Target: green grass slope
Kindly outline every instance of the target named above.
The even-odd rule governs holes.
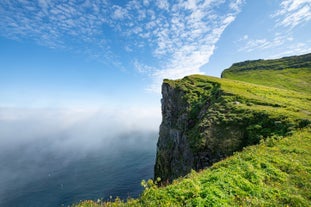
[[[166,187],[158,187],[151,181],[147,182],[143,182],[145,189],[140,198],[123,201],[117,199],[113,202],[103,202],[85,201],[76,205],[76,207],[124,206],[220,206],[218,207],[230,206],[311,206],[311,129],[307,128],[281,140],[270,138],[258,145],[245,148],[242,152],[239,152],[224,160],[215,164],[211,168],[198,172],[192,172],[185,178],[174,181],[174,183]]]
[[[279,59],[269,60],[263,60],[247,61],[233,64],[231,67],[223,71],[222,76],[224,78],[243,81],[257,84],[292,90],[311,94],[311,54],[306,54],[306,55],[287,57]]]
[[[311,122],[311,97],[309,94],[249,83],[233,80],[217,78],[199,75],[192,75],[179,80],[164,80],[164,82],[169,84],[173,87],[178,88],[184,93],[184,98],[188,104],[188,113],[193,117],[192,121],[196,123],[192,129],[188,131],[188,136],[191,137],[192,147],[195,151],[199,151],[205,147],[205,129],[210,127],[224,129],[230,126],[230,130],[239,128],[239,131],[243,133],[245,137],[241,146],[246,146],[252,144],[256,144],[263,138],[274,135],[281,136],[285,136],[291,134],[295,129],[303,127],[307,125]],[[230,149],[230,145],[234,145],[237,140],[228,139],[223,147]],[[226,136],[226,130],[221,130],[217,132],[217,137]],[[210,140],[212,143],[218,140]],[[208,108],[204,107],[208,104]]]
[[[232,206],[311,206],[311,136],[311,131],[308,129],[296,133],[292,136],[279,140],[271,138],[257,146],[249,147],[227,159],[220,162],[214,165],[210,168],[201,172],[193,172],[186,177],[165,188],[154,188],[145,190],[139,203],[146,206]]]
[[[193,75],[177,81],[165,80],[168,84],[181,89],[188,104],[189,113],[195,114],[203,108],[208,98],[213,97],[209,102],[211,105],[206,112],[211,119],[220,126],[232,123],[242,123],[241,127],[246,128],[247,138],[256,138],[248,144],[259,143],[260,144],[249,147],[216,164],[211,167],[200,172],[193,172],[184,178],[177,179],[172,184],[165,187],[157,187],[152,181],[142,182],[145,189],[139,198],[125,201],[103,202],[84,201],[74,206],[80,207],[101,206],[288,206],[311,206],[311,131],[309,126],[311,121],[311,99],[310,94],[301,92],[297,90],[289,90],[227,79],[222,79],[199,75]],[[205,124],[210,124],[203,117],[198,126],[194,126],[192,136],[195,141],[200,142],[200,127]],[[214,86],[214,90],[206,90],[206,87]]]

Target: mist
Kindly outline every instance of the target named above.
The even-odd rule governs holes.
[[[97,196],[104,196],[131,191],[130,185],[135,183],[125,184],[125,188],[112,180],[118,179],[135,180],[126,177],[130,170],[137,174],[135,179],[141,180],[151,176],[151,168],[153,168],[157,137],[161,114],[158,108],[138,109],[133,108],[115,109],[100,109],[96,110],[84,109],[34,109],[0,108],[0,205],[11,205],[20,206],[13,202],[28,200],[28,205],[35,206],[49,206],[67,204],[83,199],[93,199]],[[50,201],[44,205],[41,200],[32,203],[35,198],[24,198],[28,195],[48,198],[50,187],[48,183],[58,182],[58,189],[53,189],[53,195],[59,198]],[[94,185],[105,194],[88,195],[97,190]],[[91,179],[95,179],[79,186],[79,182],[83,183],[83,179]],[[63,197],[65,193],[75,195],[73,198]],[[72,187],[65,192],[64,186],[67,181],[66,187]],[[95,180],[96,175],[103,181]],[[77,176],[72,181],[72,175]],[[145,156],[145,160],[138,159]],[[125,191],[116,190],[116,188],[122,189]]]

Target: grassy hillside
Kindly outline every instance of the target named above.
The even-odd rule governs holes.
[[[210,120],[219,126],[225,126],[233,123],[245,130],[247,144],[262,143],[247,148],[201,172],[193,172],[186,177],[176,180],[170,185],[158,188],[150,181],[141,183],[145,186],[145,190],[138,199],[130,199],[125,203],[119,200],[114,202],[98,203],[87,201],[77,204],[78,207],[99,206],[287,206],[311,206],[311,131],[309,127],[311,120],[311,94],[300,92],[299,87],[291,86],[292,90],[288,90],[233,80],[216,78],[199,75],[193,75],[177,81],[165,80],[166,83],[181,90],[188,105],[187,109],[195,118],[200,120],[189,133],[195,141],[193,147],[199,147],[204,135],[200,133],[200,129],[210,125]],[[208,117],[202,114],[202,110],[208,102],[209,106],[207,110]],[[305,76],[298,77],[305,80]]]
[[[205,129],[210,127],[223,129],[217,132],[226,136],[225,132],[234,128],[240,128],[245,138],[243,145],[245,146],[258,143],[263,138],[274,135],[285,136],[293,132],[295,129],[303,127],[309,124],[311,120],[311,96],[308,94],[265,86],[227,79],[222,79],[199,75],[192,75],[176,81],[167,80],[163,81],[179,89],[184,93],[184,98],[188,104],[188,113],[194,117],[192,121],[196,123],[189,131],[189,135],[192,140],[194,148],[207,147],[199,145],[205,144]],[[222,148],[229,148],[234,140],[228,139],[227,145]],[[222,130],[230,125],[230,129]],[[218,140],[212,140],[209,142],[214,142]]]
[[[243,149],[243,147],[259,143],[260,140],[270,136],[285,136],[291,134],[295,128],[303,127],[310,122],[310,97],[308,94],[252,84],[238,81],[210,77],[198,75],[192,75],[179,80],[164,80],[164,95],[162,100],[164,121],[161,125],[157,153],[157,158],[155,168],[155,177],[161,177],[164,182],[171,181],[190,172],[192,169],[199,170],[210,166],[214,163],[234,153]],[[166,91],[170,91],[168,96]],[[183,136],[178,137],[179,133]]]
[[[243,81],[258,84],[280,88],[302,92],[311,94],[311,54],[306,54],[306,55],[287,57],[279,59],[271,60],[263,60],[247,61],[233,64],[230,68],[226,69],[222,74],[222,77],[225,78]]]

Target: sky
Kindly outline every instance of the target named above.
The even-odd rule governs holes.
[[[161,83],[164,78],[177,79],[190,74],[204,74],[219,77],[223,69],[230,67],[233,63],[246,60],[278,58],[285,56],[304,54],[311,52],[311,0],[172,0],[92,0],[0,0],[0,112],[13,108],[29,108],[112,109],[121,108],[125,111],[131,109],[131,117],[149,110],[153,113],[160,113]]]

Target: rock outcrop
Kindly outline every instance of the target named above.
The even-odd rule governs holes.
[[[163,97],[161,101],[162,107],[162,122],[160,126],[159,138],[157,146],[157,158],[155,168],[155,177],[161,177],[162,180],[167,180],[171,181],[172,179],[182,175],[184,175],[190,171],[193,165],[194,160],[194,156],[191,150],[187,137],[186,132],[188,128],[188,121],[189,119],[187,111],[186,112],[187,105],[183,99],[184,92],[180,90],[176,90],[167,83],[163,83],[162,88],[162,93]]]
[[[270,136],[274,134],[282,136],[288,132],[289,128],[292,124],[287,122],[286,118],[282,117],[271,117],[263,111],[248,110],[247,105],[260,104],[264,104],[268,105],[268,103],[257,103],[256,100],[248,100],[227,92],[222,89],[220,81],[215,81],[211,78],[197,75],[186,77],[180,80],[164,80],[162,87],[162,119],[157,146],[157,153],[155,167],[155,178],[160,177],[163,183],[168,183],[177,178],[186,175],[192,170],[199,170],[205,168],[222,159],[242,149],[246,146],[258,143],[263,138]],[[246,107],[240,107],[242,105]]]
[[[192,169],[197,170],[202,169],[214,163],[240,149],[243,145],[242,141],[244,136],[243,131],[238,127],[229,125],[225,127],[217,122],[219,117],[215,117],[213,113],[216,105],[215,104],[221,96],[218,83],[206,83],[208,94],[203,94],[197,93],[196,96],[189,99],[185,98],[193,91],[186,91],[192,87],[182,89],[181,85],[177,86],[173,82],[165,81],[162,86],[162,115],[163,119],[160,128],[160,133],[157,148],[157,155],[155,167],[155,177],[160,177],[163,182],[169,182],[178,177],[183,176],[190,172]],[[183,81],[195,87],[191,79],[187,78]],[[192,98],[195,98],[195,106],[191,105]]]

